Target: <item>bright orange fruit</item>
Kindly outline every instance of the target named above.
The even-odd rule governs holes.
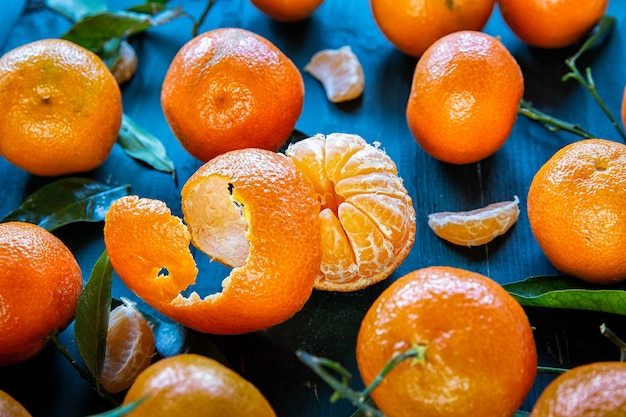
[[[456,268],[440,266],[421,269],[410,273],[391,284],[371,306],[362,321],[357,340],[356,356],[358,367],[365,385],[369,385],[391,359],[417,345],[426,349],[423,358],[403,361],[384,377],[383,382],[371,392],[375,403],[387,417],[401,417],[512,416],[524,400],[533,384],[536,373],[537,359],[532,329],[522,307],[496,282],[480,274]]]
[[[110,314],[107,334],[105,360],[99,379],[103,387],[110,393],[117,393],[129,387],[140,372],[149,366],[155,353],[155,339],[151,327],[143,315],[130,303],[126,302],[112,310]]]
[[[323,2],[325,0],[251,0],[251,3],[262,12],[273,19],[285,22],[294,22],[306,19],[312,15]]]
[[[614,283],[626,279],[626,257],[622,256],[626,248],[626,144],[600,139],[586,139],[569,144],[558,151],[539,169],[530,185],[527,202],[528,217],[533,234],[549,261],[562,272],[593,283],[602,284]]]
[[[286,153],[312,182],[321,208],[319,213],[322,241],[322,261],[315,287],[322,290],[345,291],[358,290],[387,278],[404,260],[410,251],[415,239],[415,213],[411,198],[397,173],[397,167],[390,157],[379,147],[370,145],[362,138],[356,135],[335,133],[327,136],[319,135],[299,141],[289,146]]]
[[[462,31],[450,34],[435,42],[420,59],[415,69],[410,95],[406,109],[406,117],[410,131],[418,143],[426,153],[441,161],[454,164],[466,164],[479,161],[495,153],[505,142],[509,136],[516,120],[518,107],[524,91],[523,75],[515,59],[498,39],[484,33],[473,31]]]
[[[155,309],[189,327],[202,332],[230,334],[261,330],[285,321],[301,309],[310,296],[321,260],[319,210],[312,185],[296,168],[294,162],[284,155],[269,151],[249,148],[223,154],[206,163],[187,181],[182,190],[182,208],[187,227],[160,201],[129,196],[116,200],[106,216],[104,233],[106,248],[113,266],[127,286]],[[180,294],[196,281],[197,269],[189,247],[190,242],[212,259],[233,267],[231,274],[222,281],[222,292],[204,296],[192,291],[189,295]]]
[[[32,417],[30,413],[15,399],[7,393],[1,390],[0,391],[0,416],[5,417]]]
[[[556,48],[563,47],[573,44],[587,34],[604,14],[608,6],[608,0],[498,0],[499,9],[505,22],[518,37],[524,42],[537,47],[548,48]]]
[[[100,58],[90,51],[71,42],[59,39],[44,39],[21,46],[10,51],[0,58],[0,113],[4,115],[0,127],[0,154],[13,164],[35,175],[52,176],[89,171],[99,166],[105,161],[117,139],[122,119],[122,101],[120,89],[114,77]]]
[[[597,362],[589,364],[582,365],[572,369],[560,375],[546,387],[536,402],[531,413],[531,417],[616,417],[626,415],[626,363],[618,362]]]
[[[0,223],[0,294],[2,317],[0,321],[0,366],[11,365],[26,361],[41,351],[47,342],[47,337],[55,331],[62,331],[73,319],[79,296],[82,290],[82,275],[81,270],[73,254],[65,244],[50,232],[34,224],[18,222]]]
[[[235,372],[212,359],[195,354],[181,354],[157,361],[141,373],[127,393],[124,399],[125,405],[142,399],[139,405],[124,416],[131,417],[150,417],[157,416],[182,417],[276,417],[273,409],[261,392],[251,383]]]
[[[474,210],[457,212],[441,212],[429,214],[427,223],[437,236],[454,244],[471,247],[485,244],[490,242],[497,237],[507,232],[516,222],[519,216],[519,200],[516,195],[513,201],[505,201],[491,204]]]
[[[376,23],[385,37],[402,52],[415,57],[421,56],[435,41],[448,34],[463,30],[482,30],[492,13],[495,4],[495,0],[459,0],[451,1],[429,0],[416,1],[408,0],[370,0],[371,9]]]
[[[192,39],[182,47],[171,62],[162,86],[161,101],[164,114],[174,134],[184,148],[197,159],[205,161],[230,150],[253,147],[277,151],[289,137],[302,111],[304,96],[304,84],[300,72],[290,59],[272,43],[258,34],[240,28],[222,28],[209,31]]]

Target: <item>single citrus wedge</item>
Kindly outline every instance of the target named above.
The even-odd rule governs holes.
[[[365,79],[362,67],[356,55],[352,50],[350,46],[344,46],[338,49],[330,49],[322,50],[313,55],[311,59],[304,68],[304,70],[314,76],[323,86],[328,99],[332,102],[337,103],[352,100],[362,95],[364,88]]]
[[[262,330],[285,321],[301,309],[310,296],[321,261],[319,207],[311,182],[297,170],[294,162],[283,154],[251,148],[224,153],[206,163],[191,176],[182,189],[182,209],[187,226],[178,217],[173,216],[163,201],[128,196],[117,200],[106,215],[104,233],[106,246],[112,265],[125,284],[147,303],[165,315],[197,331],[218,334],[235,334]],[[222,290],[205,296],[188,287],[196,283],[197,267],[189,247],[191,242],[213,260],[218,260],[233,269],[222,282]]]
[[[517,221],[519,214],[519,199],[516,195],[513,201],[506,201],[490,204],[484,207],[468,211],[431,213],[428,217],[428,226],[441,238],[455,244],[471,247],[485,244],[508,231]]]
[[[322,260],[315,286],[318,290],[353,291],[361,289],[387,278],[404,260],[410,251],[415,239],[415,213],[410,196],[397,172],[396,164],[381,148],[371,145],[358,135],[334,133],[327,136],[319,135],[302,140],[288,147],[286,154],[292,158],[300,170],[313,182],[320,205],[319,217],[321,224]]]
[[[7,393],[1,390],[0,391],[0,416],[5,417],[32,417],[30,413],[15,399]]]
[[[143,315],[130,302],[126,302],[112,310],[110,314],[107,335],[106,349],[104,365],[99,379],[103,387],[110,393],[117,393],[129,387],[140,372],[144,370],[150,364],[155,351],[155,339],[151,327]]]

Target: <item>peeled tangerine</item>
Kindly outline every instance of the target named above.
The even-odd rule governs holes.
[[[357,57],[349,46],[345,46],[338,49],[328,49],[320,51],[313,55],[310,61],[303,69],[311,74],[322,83],[328,99],[332,102],[337,103],[352,100],[362,95],[364,87],[364,76],[362,67]]]
[[[387,278],[404,260],[410,251],[415,239],[415,213],[411,198],[398,175],[395,163],[381,148],[371,145],[358,135],[334,133],[327,136],[319,135],[305,139],[290,145],[286,151],[303,173],[312,180],[320,206],[319,217],[321,224],[322,260],[315,285],[316,290],[353,291],[361,289]]]
[[[428,218],[428,224],[437,236],[454,244],[471,247],[485,244],[508,231],[516,222],[519,216],[519,198],[514,195],[514,200],[495,203],[474,210],[457,212],[442,212],[430,214]]]
[[[321,260],[319,207],[312,184],[296,168],[294,162],[284,155],[259,149],[248,148],[225,153],[207,162],[192,175],[182,189],[182,209],[187,226],[171,213],[164,202],[135,196],[122,197],[112,205],[105,219],[104,237],[107,251],[114,268],[126,285],[147,303],[165,315],[197,331],[218,334],[235,334],[261,330],[283,322],[300,310],[311,295]],[[221,292],[203,296],[188,288],[196,282],[198,270],[189,247],[190,243],[210,257],[232,267],[230,274],[223,280]]]

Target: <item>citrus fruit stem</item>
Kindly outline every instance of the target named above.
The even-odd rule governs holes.
[[[216,0],[208,0],[205,7],[200,15],[197,20],[196,20],[192,18],[194,20],[192,28],[192,37],[196,37],[199,33],[199,28],[203,23],[210,10],[215,3]]]
[[[348,387],[351,376],[350,372],[337,362],[325,358],[317,357],[303,351],[296,351],[297,357],[302,361],[336,391],[331,398],[331,402],[334,402],[340,398],[345,398],[349,400],[367,416],[376,417],[384,417],[384,415],[367,401],[369,395],[374,389],[380,385],[386,375],[402,362],[408,359],[413,359],[412,364],[419,363],[424,363],[427,349],[426,345],[419,345],[414,343],[412,347],[400,354],[395,356],[388,361],[381,371],[367,387],[362,391],[358,392]],[[329,372],[325,368],[332,370],[341,376],[341,382]]]
[[[539,366],[538,365],[537,370],[538,372],[551,373],[560,374],[564,373],[568,371],[568,369],[564,368],[555,367]]]
[[[54,347],[76,370],[82,378],[91,384],[96,392],[102,397],[110,402],[115,408],[121,404],[109,393],[103,389],[99,382],[94,379],[86,370],[82,368],[65,347],[61,343],[58,338],[58,332],[53,332],[48,338]]]
[[[540,122],[550,131],[557,131],[561,130],[569,132],[588,139],[597,137],[596,136],[588,132],[576,124],[570,123],[549,115],[537,109],[529,102],[523,99],[520,102],[518,109],[518,114],[522,115],[532,120]]]
[[[562,76],[562,81],[573,79],[580,83],[592,96],[609,119],[624,141],[626,141],[626,133],[600,96],[596,88],[592,75],[591,67],[586,68],[584,77],[576,64],[577,60],[586,52],[592,49],[596,46],[602,43],[610,31],[615,26],[616,19],[609,16],[603,16],[596,26],[592,34],[582,45],[576,53],[565,61],[565,63],[571,71]]]
[[[620,352],[620,362],[626,362],[626,343],[620,337],[607,327],[605,323],[600,326],[600,330],[603,335],[608,338],[611,342],[617,346]]]

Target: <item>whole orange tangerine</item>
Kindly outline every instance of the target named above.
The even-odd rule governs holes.
[[[369,385],[391,359],[417,346],[424,352],[421,357],[403,361],[384,377],[382,382],[371,394],[376,404],[387,417],[401,417],[512,416],[524,400],[533,384],[536,373],[537,355],[531,327],[522,307],[496,282],[480,274],[452,267],[438,266],[413,271],[391,284],[371,306],[362,321],[357,340],[356,357],[359,370],[365,384]]]
[[[23,362],[33,357],[43,349],[51,333],[65,329],[73,319],[79,296],[82,290],[82,275],[80,267],[70,249],[60,240],[50,232],[34,224],[18,222],[0,223],[0,297],[2,314],[0,318],[0,366],[10,365]]]
[[[587,139],[572,143],[560,149],[537,171],[530,185],[527,202],[528,217],[533,234],[549,261],[562,272],[596,284],[611,284],[626,279],[626,257],[622,256],[626,248],[626,144],[602,139]]]
[[[423,55],[415,68],[410,95],[406,109],[406,117],[409,128],[416,141],[426,153],[441,161],[454,164],[466,164],[479,161],[497,152],[508,138],[513,128],[524,89],[523,75],[515,59],[498,39],[481,32],[471,31],[459,31],[443,37],[434,43]]]
[[[170,64],[162,86],[161,101],[164,114],[175,136],[190,154],[201,161],[205,161],[230,150],[253,147],[276,151],[289,138],[302,111],[304,96],[304,84],[300,72],[290,59],[272,43],[258,34],[240,28],[222,28],[209,31],[192,39],[180,49]]]
[[[303,20],[310,17],[325,0],[250,0],[253,5],[262,12],[273,19],[284,22],[295,22]]]
[[[407,0],[369,0],[374,20],[385,37],[402,52],[415,57],[421,56],[429,46],[442,37],[451,33],[464,30],[482,30],[492,13],[495,4],[495,0],[460,0],[450,1],[428,0],[417,1]]]
[[[13,164],[35,175],[52,176],[89,171],[104,163],[117,139],[122,119],[122,101],[120,89],[114,77],[105,64],[96,54],[74,43],[60,39],[43,39],[13,49],[0,58],[0,111],[3,115],[0,125],[0,154]]]

